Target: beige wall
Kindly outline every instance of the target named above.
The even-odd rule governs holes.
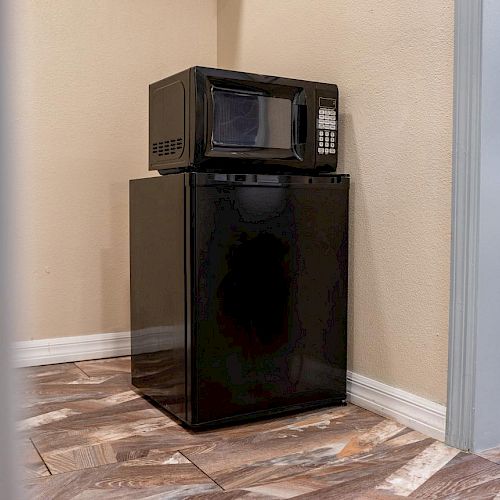
[[[20,0],[13,3],[15,77],[12,90],[16,110],[17,192],[18,277],[23,283],[18,339],[24,340],[129,330],[128,237],[128,179],[147,176],[148,84],[193,64],[216,65],[216,0]]]
[[[147,84],[190,65],[201,64],[338,83],[341,91],[340,170],[352,173],[349,365],[354,371],[442,403],[446,392],[450,215],[453,0],[333,0],[219,0],[217,13],[216,0],[146,0],[21,0],[16,3],[15,55],[17,71],[13,95],[17,117],[17,221],[19,249],[18,272],[23,288],[19,340],[24,340],[129,330],[128,245],[128,179],[147,176]]]
[[[352,174],[350,248],[349,366],[354,371],[441,403],[446,399],[450,223],[451,149],[452,141],[453,5],[453,1],[414,0],[220,0],[218,15],[218,63],[220,67],[338,83],[341,95],[340,116],[340,171]]]

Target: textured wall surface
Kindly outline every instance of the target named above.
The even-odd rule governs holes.
[[[218,6],[218,67],[338,83],[340,91],[340,171],[352,174],[350,245],[349,367],[356,372],[441,403],[446,399],[450,224],[453,75],[453,1],[369,0],[272,0],[220,0]]]
[[[21,0],[13,3],[12,22],[16,23],[13,59],[16,65],[13,92],[16,112],[17,158],[16,222],[19,251],[18,268],[23,300],[19,340],[122,331],[129,330],[128,179],[147,176],[148,84],[194,64],[216,65],[216,0],[144,0]]]

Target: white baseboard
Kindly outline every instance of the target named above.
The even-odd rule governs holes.
[[[348,400],[354,404],[397,421],[411,428],[441,441],[445,439],[446,407],[402,390],[352,372],[347,373],[347,384]]]
[[[130,331],[121,332],[94,334],[79,336],[56,338],[16,342],[14,346],[14,354],[16,366],[21,367],[36,366],[60,363],[130,355],[131,350]]]
[[[376,413],[393,419],[413,429],[440,440],[444,440],[445,428],[446,407],[415,395],[352,372],[347,372],[347,384],[348,399],[354,404]],[[120,332],[17,342],[14,347],[17,367],[25,367],[130,355],[131,348],[130,337],[130,332]],[[160,341],[159,337],[165,337],[155,330],[150,332],[148,336],[155,345]]]

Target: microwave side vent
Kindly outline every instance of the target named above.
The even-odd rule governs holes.
[[[152,148],[151,152],[153,155],[160,156],[178,155],[182,152],[183,146],[183,139],[180,137],[173,139],[165,139],[162,141],[152,143]]]

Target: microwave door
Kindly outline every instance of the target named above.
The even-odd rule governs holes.
[[[220,147],[226,149],[228,153],[235,155],[259,158],[267,151],[272,151],[275,156],[281,151],[283,155],[289,156],[292,150],[292,101],[286,98],[270,97],[250,92],[246,93],[227,90],[214,89],[212,93],[214,107],[211,142],[213,147],[220,151]]]

